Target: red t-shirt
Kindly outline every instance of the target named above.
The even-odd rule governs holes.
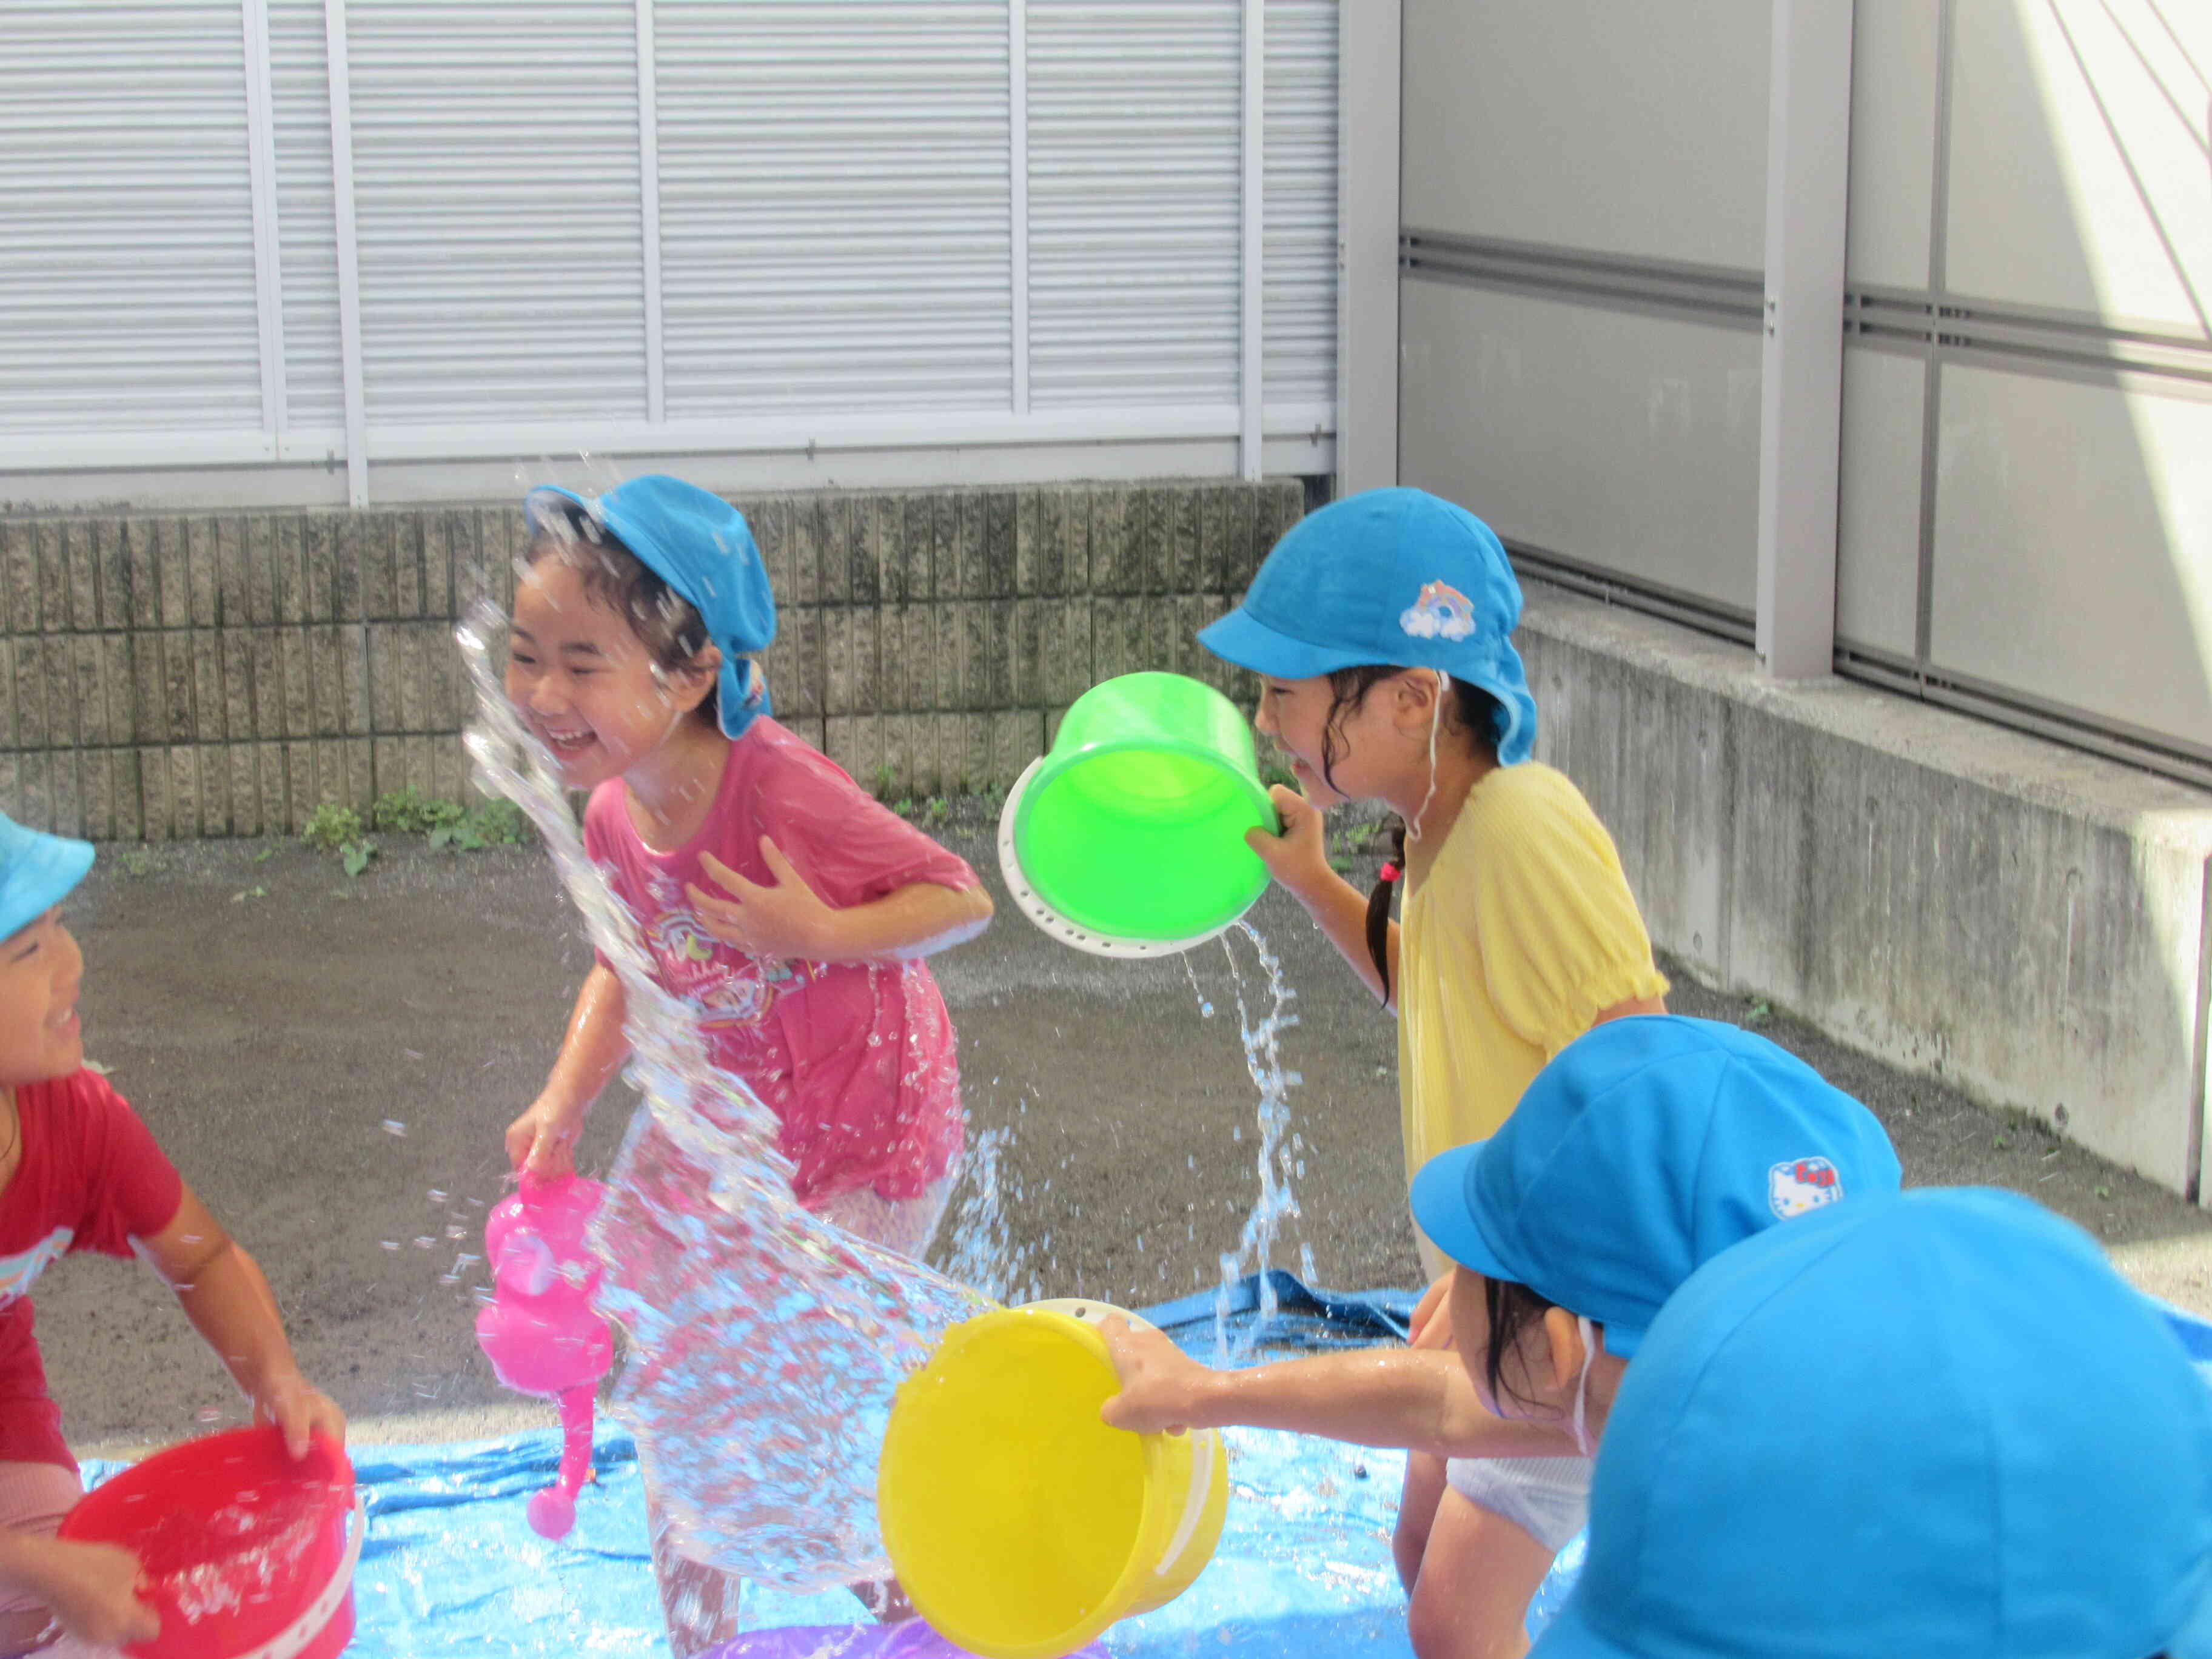
[[[59,1407],[51,1399],[34,1333],[30,1288],[44,1268],[66,1253],[90,1249],[120,1257],[131,1255],[131,1240],[156,1237],[174,1219],[184,1190],[180,1177],[137,1115],[99,1073],[82,1068],[67,1077],[21,1086],[16,1092],[21,1143],[19,1167],[0,1198],[0,1461],[46,1462],[76,1468],[61,1432]]]
[[[795,1163],[794,1195],[809,1205],[866,1186],[889,1200],[914,1197],[945,1171],[963,1144],[954,1030],[933,978],[921,962],[831,963],[754,957],[715,940],[689,905],[687,884],[711,895],[721,890],[699,864],[703,851],[755,884],[773,880],[757,843],[768,836],[827,905],[843,909],[921,882],[968,890],[979,884],[970,866],[868,796],[835,763],[772,720],[760,717],[731,746],[714,803],[701,830],[674,853],[655,853],[636,833],[619,777],[596,788],[585,812],[584,845],[635,919],[659,985],[695,1012],[715,1064],[741,1078],[779,1119],[781,1150]]]

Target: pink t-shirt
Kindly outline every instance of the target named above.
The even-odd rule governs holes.
[[[128,1104],[97,1073],[83,1068],[64,1078],[23,1085],[16,1090],[22,1149],[17,1170],[0,1200],[0,1461],[46,1462],[76,1468],[61,1432],[59,1408],[50,1395],[34,1333],[30,1288],[46,1267],[67,1253],[89,1249],[122,1257],[131,1255],[131,1240],[155,1237],[173,1221],[184,1191],[179,1176]]]
[[[849,908],[921,881],[965,890],[979,884],[969,866],[866,795],[833,761],[770,719],[759,718],[731,746],[714,803],[702,828],[680,849],[664,854],[647,847],[632,823],[620,778],[594,790],[585,815],[584,845],[634,917],[661,987],[695,1011],[715,1064],[741,1078],[779,1119],[781,1150],[795,1163],[794,1195],[808,1206],[865,1187],[891,1200],[915,1196],[947,1170],[963,1143],[954,1030],[935,981],[922,962],[829,963],[754,957],[715,940],[690,907],[684,888],[720,891],[699,863],[703,851],[755,884],[772,880],[757,844],[767,835],[827,905]]]

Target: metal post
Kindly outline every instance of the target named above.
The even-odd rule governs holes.
[[[1339,185],[1337,495],[1396,484],[1398,478],[1399,259],[1402,79],[1402,0],[1339,0]]]
[[[338,276],[341,341],[349,505],[359,509],[368,505],[368,466],[359,272],[345,0],[325,0],[325,9]]]
[[[1843,343],[1842,320],[1850,137],[1852,0],[1773,0],[1768,149],[1756,629],[1756,647],[1765,672],[1777,678],[1809,678],[1832,672]]]
[[[663,424],[666,419],[660,221],[657,134],[657,66],[653,0],[635,0],[636,83],[639,110],[641,216],[647,418],[652,424]]]
[[[1263,475],[1263,355],[1265,3],[1263,0],[1244,0],[1243,19],[1242,189],[1240,389],[1241,392],[1240,455],[1242,477],[1257,482]]]

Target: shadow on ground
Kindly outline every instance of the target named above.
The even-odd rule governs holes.
[[[347,1407],[386,1437],[440,1438],[550,1418],[498,1389],[472,1339],[483,1212],[508,1186],[501,1130],[535,1094],[591,954],[540,854],[530,848],[455,854],[392,847],[359,878],[291,842],[216,842],[105,854],[69,911],[88,957],[82,1007],[88,1052],[137,1106],[190,1181],[268,1269],[305,1368]],[[959,1030],[972,1129],[1010,1131],[1001,1182],[1012,1242],[1048,1292],[1145,1304],[1213,1282],[1255,1194],[1256,1092],[1244,1070],[1230,966],[1218,944],[1161,963],[1106,963],[1054,945],[1006,902],[988,842],[973,822],[947,836],[991,881],[1001,913],[984,939],[937,960]],[[1276,1263],[1295,1268],[1306,1245],[1321,1283],[1342,1289],[1413,1283],[1419,1274],[1403,1203],[1393,1029],[1292,904],[1271,892],[1252,913],[1298,992],[1284,1059],[1304,1080],[1290,1096],[1305,1170]],[[2174,1195],[1942,1086],[1856,1055],[1765,1009],[1676,977],[1676,1011],[1758,1025],[1875,1109],[1891,1129],[1912,1182],[1986,1182],[2027,1192],[2096,1231],[2148,1288],[2212,1314],[2212,1221]],[[110,1447],[158,1442],[242,1417],[241,1403],[158,1282],[122,1263],[73,1257],[49,1273],[38,1295],[40,1333],[73,1441]],[[611,1093],[592,1121],[583,1158],[604,1165],[631,1102]],[[1261,995],[1248,950],[1239,951],[1249,997]]]

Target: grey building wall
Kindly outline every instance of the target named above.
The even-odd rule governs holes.
[[[478,597],[507,599],[523,525],[513,506],[362,512],[0,518],[0,806],[27,823],[100,840],[291,833],[324,801],[363,806],[398,787],[458,797],[468,778],[459,737],[471,700],[452,632]],[[1225,683],[1230,672],[1194,646],[1190,635],[1240,594],[1267,548],[1304,510],[1302,485],[1285,482],[740,497],[771,568],[781,629],[765,660],[778,714],[870,787],[916,795],[1009,781],[1042,747],[1056,714],[1095,681],[1137,668],[1170,668]]]

